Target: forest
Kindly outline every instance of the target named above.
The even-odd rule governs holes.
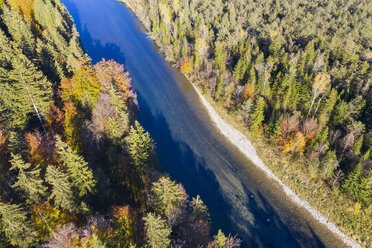
[[[183,186],[160,172],[156,161],[155,144],[151,137],[136,120],[139,109],[136,94],[132,89],[131,78],[122,65],[110,60],[92,64],[91,60],[82,47],[78,33],[71,17],[59,0],[0,0],[0,205],[0,247],[50,247],[102,248],[107,247],[149,247],[154,248],[181,247],[238,248],[242,241],[231,234],[225,235],[220,229],[213,237],[211,233],[210,218],[207,207],[199,196],[189,197]]]
[[[333,212],[332,198],[347,199],[339,205],[351,204],[346,207],[349,213],[335,213],[339,218],[338,222],[364,242],[371,244],[372,196],[372,20],[372,7],[370,1],[322,0],[318,1],[238,0],[234,1],[220,0],[211,1],[205,0],[120,0],[132,9],[148,30],[148,34],[158,45],[168,61],[172,63],[218,105],[223,107],[233,119],[239,121],[254,136],[264,140],[278,156],[301,163],[300,170],[316,187],[316,191],[321,187],[326,189],[330,198],[320,199],[324,212]]]

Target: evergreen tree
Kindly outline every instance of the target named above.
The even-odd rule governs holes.
[[[162,177],[156,182],[154,182],[151,188],[151,202],[154,209],[158,214],[165,215],[169,214],[173,210],[181,208],[184,204],[185,199],[183,194],[180,190],[179,185],[178,185],[167,177]]]
[[[13,40],[26,56],[30,59],[35,58],[35,50],[36,46],[35,37],[32,32],[30,23],[24,18],[18,14],[15,10],[11,9],[6,5],[4,5],[2,18],[7,27],[8,31],[10,34]]]
[[[216,243],[216,247],[219,248],[224,248],[226,244],[227,238],[221,230],[218,230],[218,233],[215,237],[214,235],[214,240]]]
[[[206,206],[202,200],[198,194],[196,198],[192,198],[192,201],[190,202],[191,214],[195,219],[199,220],[203,220],[208,221],[209,219],[209,214],[207,206]]]
[[[13,204],[8,204],[0,202],[0,224],[2,232],[4,232],[7,238],[13,246],[16,246],[22,248],[26,248],[30,247],[35,244],[36,240],[36,232],[31,224],[27,219],[27,212],[26,212],[18,206]]]
[[[92,192],[93,189],[96,183],[94,179],[93,173],[88,166],[88,164],[83,157],[79,156],[76,151],[75,151],[60,139],[62,138],[57,137],[56,143],[60,160],[66,171],[72,183],[72,187],[76,190],[79,197],[85,196],[88,192]]]
[[[361,164],[358,164],[354,170],[350,173],[342,186],[343,189],[350,195],[355,198],[356,198],[358,194],[359,182],[359,177],[361,173]]]
[[[22,160],[21,156],[12,154],[12,158],[11,162],[12,166],[9,170],[18,170],[17,181],[11,186],[23,192],[26,199],[26,203],[31,205],[37,203],[41,202],[46,194],[47,188],[43,185],[43,181],[40,176],[40,168],[36,167],[34,168],[30,168],[32,164],[26,163]]]
[[[151,213],[148,213],[146,217],[144,219],[145,223],[146,237],[146,242],[149,248],[166,248],[169,246],[171,239],[170,241],[169,237],[172,231],[170,227],[168,227],[164,220],[159,216],[157,216]]]
[[[226,52],[224,48],[222,43],[218,42],[216,45],[214,57],[214,62],[217,69],[222,73],[224,73],[226,68]]]
[[[54,200],[54,205],[63,209],[71,211],[76,211],[77,209],[76,204],[76,200],[73,194],[72,186],[69,180],[69,176],[60,169],[53,166],[48,166],[45,177],[45,181],[52,186],[52,192],[48,200]]]
[[[251,116],[251,120],[250,131],[253,132],[258,132],[260,128],[261,124],[264,120],[265,101],[264,100],[262,97],[258,97],[257,101],[256,106]]]
[[[333,176],[334,172],[337,168],[339,164],[338,163],[337,157],[336,155],[336,151],[328,151],[323,161],[322,162],[324,170],[323,172],[323,176],[327,178],[331,178]]]
[[[0,110],[6,117],[9,121],[7,124],[12,128],[23,128],[27,123],[30,113],[38,117],[41,122],[41,116],[48,110],[52,95],[52,90],[50,82],[48,82],[41,72],[37,70],[33,64],[7,39],[4,33],[0,29],[0,44],[2,64],[6,66],[0,72]]]
[[[142,177],[147,173],[149,169],[153,168],[154,164],[154,158],[155,154],[154,149],[154,143],[149,134],[144,130],[140,124],[136,121],[134,126],[132,126],[128,135],[125,140],[128,147],[128,152],[129,150],[131,164],[134,166],[134,169],[137,174]]]
[[[37,56],[36,61],[39,67],[48,78],[50,80],[54,82],[58,82],[63,78],[64,78],[63,70],[61,66],[57,61],[53,55],[56,52],[50,51],[51,46],[49,46],[42,41],[43,40],[38,39],[37,41],[36,50]]]
[[[359,188],[358,196],[357,198],[367,204],[370,200],[372,196],[372,169],[370,169],[367,173],[367,175],[366,176],[361,178]]]

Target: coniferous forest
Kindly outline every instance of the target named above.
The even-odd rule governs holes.
[[[247,0],[228,1],[222,0],[211,1],[205,0],[121,0],[131,8],[149,31],[149,36],[156,41],[166,58],[202,90],[217,106],[221,106],[233,120],[241,124],[257,142],[264,142],[264,150],[270,149],[277,158],[271,167],[284,172],[282,177],[294,182],[295,189],[308,188],[303,193],[324,213],[367,246],[371,244],[372,216],[372,38],[372,6],[369,0],[354,1],[334,0],[307,1]]]
[[[182,185],[159,173],[159,166],[156,162],[155,145],[151,137],[136,120],[139,109],[135,93],[131,88],[131,79],[123,66],[111,60],[93,64],[82,48],[73,20],[59,0],[9,0],[0,2],[0,217],[0,247],[80,247],[150,247],[155,248],[170,247],[240,247],[241,240],[232,235],[225,235],[221,230],[213,237],[210,232],[210,219],[208,210],[200,197],[189,197]]]

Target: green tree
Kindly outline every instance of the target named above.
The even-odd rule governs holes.
[[[45,177],[46,182],[52,186],[52,192],[48,200],[54,200],[54,205],[63,209],[71,211],[76,211],[77,209],[76,204],[76,200],[73,194],[72,186],[69,180],[69,176],[60,169],[50,165],[47,169]]]
[[[214,62],[216,67],[220,72],[224,73],[226,68],[226,55],[227,57],[226,51],[224,48],[222,43],[221,42],[217,42],[216,45],[214,57]]]
[[[227,238],[221,230],[218,230],[218,234],[214,236],[214,241],[216,242],[216,246],[219,248],[224,248],[226,244]]]
[[[92,192],[93,189],[96,183],[92,172],[84,158],[78,155],[76,151],[75,151],[60,139],[62,138],[57,137],[56,141],[56,145],[58,149],[58,153],[60,160],[62,164],[65,168],[68,175],[72,183],[72,187],[76,190],[79,197],[85,196],[88,192]]]
[[[333,176],[334,172],[337,168],[339,165],[336,154],[336,151],[328,151],[322,163],[324,169],[323,172],[323,176],[329,179],[330,178]]]
[[[38,117],[41,122],[41,116],[48,110],[52,97],[52,89],[51,85],[44,76],[41,71],[37,70],[30,60],[20,52],[18,48],[7,39],[4,33],[0,29],[0,34],[1,64],[5,67],[0,67],[0,93],[0,110],[6,117],[9,120],[7,124],[12,128],[24,128],[31,114]]]
[[[264,120],[264,115],[265,105],[266,105],[264,100],[262,97],[258,97],[256,104],[256,106],[251,116],[251,120],[250,129],[251,132],[258,132],[262,123]]]
[[[309,108],[308,115],[311,112],[314,102],[319,95],[323,95],[327,90],[331,80],[329,75],[324,73],[318,73],[315,77],[312,87],[312,91],[313,97]]]
[[[359,177],[361,173],[361,164],[358,164],[352,172],[350,173],[342,186],[343,189],[350,195],[355,198],[356,198],[358,194],[359,182]]]
[[[185,199],[183,193],[180,189],[179,185],[178,185],[168,177],[161,177],[158,181],[153,183],[151,189],[151,202],[154,209],[158,214],[165,215],[169,214],[173,210],[181,208],[184,204]]]
[[[130,156],[130,161],[138,175],[142,177],[148,172],[148,170],[154,168],[154,159],[155,155],[154,148],[155,145],[148,132],[146,132],[140,124],[136,120],[135,125],[131,127],[129,134],[125,139],[128,149]]]
[[[12,166],[9,170],[17,170],[18,174],[15,183],[11,186],[23,192],[27,204],[33,204],[41,202],[45,196],[47,188],[43,185],[43,181],[40,176],[40,168],[36,167],[31,169],[31,164],[25,163],[22,159],[20,155],[16,155],[12,154],[12,158],[11,162]]]
[[[146,242],[148,247],[153,248],[167,248],[169,245],[171,241],[169,237],[172,231],[171,229],[160,216],[157,216],[149,212],[145,218],[144,216],[146,235]]]
[[[198,194],[196,198],[193,197],[191,203],[190,201],[191,214],[195,219],[199,220],[203,220],[208,221],[209,219],[209,214],[207,206],[206,206],[202,200]]]
[[[6,4],[3,9],[3,13],[2,18],[7,27],[8,30],[13,40],[26,56],[31,59],[35,57],[35,52],[36,44],[35,37],[32,32],[30,23],[26,19],[21,16],[15,11],[10,9]]]
[[[30,247],[35,244],[36,240],[37,240],[36,236],[36,232],[31,224],[27,219],[27,213],[17,205],[13,204],[7,204],[0,201],[0,223],[1,229],[4,233],[12,245],[22,248],[26,248]]]

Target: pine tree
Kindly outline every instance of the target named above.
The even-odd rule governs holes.
[[[208,221],[209,219],[209,214],[207,206],[206,206],[198,194],[196,198],[192,198],[192,201],[190,202],[191,214],[196,220],[203,220]]]
[[[70,76],[72,71],[71,59],[75,55],[71,54],[78,50],[77,49],[75,41],[71,41],[69,45],[71,37],[76,38],[73,35],[73,26],[71,18],[68,14],[64,14],[65,9],[59,1],[55,1],[35,0],[34,6],[35,12],[35,19],[41,26],[44,30],[43,33],[43,37],[46,44],[48,44],[48,50],[54,54],[52,55],[60,61],[58,62],[63,69],[63,73]]]
[[[227,57],[226,51],[224,48],[222,43],[220,42],[219,41],[216,45],[214,58],[214,62],[217,69],[222,73],[224,73],[226,69],[226,55]]]
[[[146,242],[149,248],[166,248],[170,245],[170,241],[169,237],[172,231],[170,227],[168,227],[164,220],[159,216],[157,216],[151,213],[148,213],[146,217],[144,219],[145,223],[146,237]]]
[[[258,97],[257,101],[256,106],[251,116],[251,120],[250,131],[254,133],[258,132],[260,128],[261,124],[264,120],[265,101],[264,100],[262,97]]]
[[[214,240],[216,243],[216,247],[219,248],[224,248],[226,244],[227,238],[221,230],[218,230],[218,233],[215,237],[214,235]]]
[[[324,169],[323,174],[324,177],[328,178],[328,179],[332,177],[339,164],[338,163],[337,157],[336,155],[336,151],[328,151],[322,163]]]
[[[93,189],[96,183],[94,179],[93,173],[89,167],[87,162],[85,161],[83,157],[79,156],[76,151],[75,151],[60,139],[62,138],[57,137],[56,141],[56,145],[58,149],[59,158],[67,173],[72,183],[72,187],[76,190],[79,197],[85,196],[88,192],[92,192]]]
[[[0,69],[0,111],[7,117],[9,127],[14,128],[24,128],[29,118],[30,113],[38,117],[41,122],[41,117],[48,109],[52,96],[52,90],[50,82],[48,82],[41,72],[37,70],[33,64],[20,52],[18,48],[7,39],[4,33],[0,29],[0,36],[1,62],[5,67],[4,69]]]
[[[43,185],[43,181],[40,176],[40,168],[36,167],[34,168],[30,168],[32,164],[26,163],[22,160],[21,156],[12,154],[12,158],[11,162],[12,166],[9,170],[18,170],[17,181],[11,186],[23,192],[26,199],[26,203],[31,205],[42,201],[46,193],[47,188]]]
[[[244,74],[246,69],[246,65],[244,63],[244,59],[242,56],[238,61],[234,68],[233,75],[236,82],[238,82],[244,78]]]
[[[1,229],[5,234],[7,238],[13,246],[16,246],[22,248],[27,248],[32,246],[36,241],[36,232],[31,224],[27,219],[27,213],[17,205],[13,204],[8,204],[0,202],[0,223]]]
[[[69,176],[60,169],[53,166],[48,166],[45,177],[45,181],[52,186],[52,192],[48,200],[54,200],[54,205],[63,209],[71,211],[75,211],[77,210],[75,198],[73,194],[72,186],[69,180]]]
[[[51,46],[48,46],[48,44],[45,44],[42,40],[38,39],[37,42],[36,46],[36,50],[37,56],[36,61],[39,67],[48,78],[50,80],[54,82],[58,82],[63,78],[66,76],[63,74],[63,70],[60,64],[58,63],[53,55],[55,53],[54,51],[50,51]]]
[[[367,204],[370,202],[371,202],[372,192],[372,170],[371,168],[365,177],[361,178],[358,195],[357,198]]]
[[[130,130],[129,134],[125,140],[129,151],[131,164],[133,165],[135,170],[139,176],[143,177],[147,172],[150,169],[154,166],[154,158],[155,154],[154,149],[154,143],[149,134],[144,130],[140,124],[136,121],[134,126]]]
[[[359,177],[361,173],[361,164],[358,164],[352,172],[350,173],[342,186],[342,187],[347,193],[355,198],[357,197],[359,185]]]
[[[35,37],[32,32],[30,23],[25,19],[18,14],[15,10],[11,9],[6,5],[4,5],[2,18],[7,27],[8,30],[13,40],[26,56],[30,59],[35,58],[35,50],[36,46]]]
[[[178,185],[167,177],[162,177],[156,182],[154,182],[151,188],[151,202],[153,207],[158,214],[164,215],[168,214],[175,209],[181,208],[184,204],[185,199]]]

